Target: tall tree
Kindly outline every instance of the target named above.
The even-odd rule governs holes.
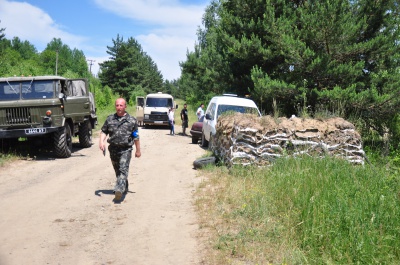
[[[4,34],[5,28],[0,28],[0,75],[4,75],[4,72],[5,74],[7,68],[4,56],[5,56],[5,52],[6,48],[10,46],[12,44],[6,39],[5,38],[5,32]],[[1,19],[0,22],[1,24]]]
[[[19,53],[23,59],[37,59],[37,51],[34,45],[33,45],[27,41],[21,41],[18,37],[14,37],[11,42],[11,47]]]
[[[38,65],[37,61],[38,57],[37,52],[35,47],[27,41],[21,41],[18,37],[14,37],[11,41],[5,38],[4,39],[5,34],[0,34],[0,76],[11,76],[34,75],[41,74],[41,69]],[[3,28],[0,32],[2,32]]]
[[[87,77],[90,75],[85,56],[82,51],[76,49],[72,50],[68,45],[64,44],[60,38],[54,38],[47,46],[44,51],[40,55],[40,59],[42,67],[46,70],[47,74],[55,74],[57,71],[57,75],[63,75],[70,71],[75,72],[78,76],[83,77]]]
[[[15,37],[11,40],[4,38],[5,34],[2,32],[6,29],[0,29],[0,76],[43,75],[54,75],[56,71],[56,63],[57,65],[57,74],[67,77],[85,77],[87,78],[91,76],[88,70],[88,67],[84,53],[82,51],[75,49],[71,50],[68,45],[63,44],[61,39],[54,39],[49,43],[44,51],[39,54],[34,45],[27,41],[23,41],[19,38]]]
[[[186,100],[193,105],[197,105],[210,99],[213,95],[228,92],[234,92],[231,86],[232,74],[229,68],[229,62],[225,59],[223,51],[223,46],[219,40],[218,28],[219,22],[219,17],[218,13],[220,8],[220,4],[214,0],[206,9],[203,20],[204,29],[199,28],[198,33],[198,44],[196,44],[193,52],[187,52],[187,57],[186,61],[180,63],[182,73],[179,82],[179,89]]]
[[[400,110],[399,79],[399,2],[395,0],[381,1],[369,0],[214,0],[206,11],[203,21],[205,29],[199,31],[199,43],[194,53],[188,54],[187,60],[181,64],[182,70],[181,83],[192,85],[192,90],[203,89],[204,93],[221,91],[220,85],[241,95],[250,92],[267,111],[271,112],[274,98],[286,115],[296,114],[299,106],[310,106],[315,111],[322,106],[333,113],[340,104],[341,112],[345,118],[357,116],[365,123],[365,128],[377,130],[382,135],[387,128],[394,128],[392,120]],[[193,68],[199,67],[198,74]]]
[[[107,85],[116,93],[128,99],[135,89],[142,90],[148,93],[162,90],[163,78],[155,63],[153,61],[142,49],[140,44],[132,37],[125,41],[117,34],[117,38],[112,40],[114,46],[107,46],[108,51],[106,52],[110,55],[110,59],[100,64],[100,72],[99,77],[103,86]]]
[[[5,28],[0,28],[0,42],[5,36],[5,32],[4,34]],[[1,23],[1,19],[0,21]]]

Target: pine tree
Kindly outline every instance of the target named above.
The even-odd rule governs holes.
[[[100,64],[100,72],[99,77],[104,87],[106,84],[116,93],[128,99],[134,90],[143,90],[147,93],[159,91],[162,89],[163,79],[161,74],[153,60],[143,51],[141,46],[134,38],[130,38],[125,42],[121,36],[117,35],[117,39],[113,40],[113,46],[107,46],[108,51],[107,52],[111,57],[106,61]]]
[[[400,6],[397,0],[380,1],[368,0],[233,0],[211,2],[203,20],[204,30],[198,30],[199,42],[197,51],[188,55],[186,62],[182,63],[182,83],[193,85],[193,90],[203,89],[203,95],[230,89],[242,96],[249,92],[267,112],[271,113],[274,99],[285,115],[297,114],[305,108],[314,113],[323,107],[332,114],[339,114],[346,118],[358,117],[366,130],[374,129],[382,135],[391,127],[391,134],[396,134],[394,124],[400,110],[399,83],[399,10]],[[199,67],[197,74],[193,67]]]

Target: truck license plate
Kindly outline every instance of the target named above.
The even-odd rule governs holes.
[[[162,124],[164,122],[162,121],[155,121],[154,123],[158,124]]]
[[[46,128],[31,128],[29,129],[25,129],[25,133],[28,134],[39,134],[46,133]]]

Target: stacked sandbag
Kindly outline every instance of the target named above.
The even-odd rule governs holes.
[[[285,118],[274,118],[270,116],[258,117],[256,115],[236,113],[235,114],[223,115],[219,117],[216,127],[216,134],[210,141],[210,147],[213,152],[228,165],[239,164],[245,165],[254,164],[261,166],[269,165],[277,158],[286,155],[292,156],[307,155],[319,157],[330,155],[343,158],[354,164],[364,164],[364,160],[365,154],[362,148],[362,144],[361,137],[355,129],[354,125],[347,121],[341,118],[332,118],[324,120],[308,119],[293,117],[289,119]]]

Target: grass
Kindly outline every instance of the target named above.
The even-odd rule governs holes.
[[[281,159],[269,168],[241,167],[237,166],[228,170],[223,167],[202,171],[206,177],[204,181],[199,187],[196,194],[196,205],[201,217],[201,227],[204,234],[204,239],[208,242],[206,264],[384,264],[400,264],[400,176],[391,175],[383,169],[378,169],[367,166],[352,166],[348,162],[331,158],[315,159],[307,157],[300,159]]]
[[[387,167],[353,166],[345,161],[332,159],[315,159],[311,158],[295,159],[279,159],[273,166],[266,168],[244,167],[239,166],[228,169],[224,167],[206,167],[200,172],[204,180],[198,188],[195,196],[206,252],[203,264],[389,264],[400,264],[400,179],[397,171],[387,171]],[[100,129],[107,115],[116,112],[112,104],[105,110],[98,110],[99,125],[95,129]],[[0,154],[0,167],[17,158],[14,154]],[[189,126],[197,120],[194,107],[189,105]],[[177,124],[181,125],[179,114],[184,102],[178,99]],[[127,111],[135,116],[135,106],[128,106]]]
[[[175,121],[177,126],[181,126],[182,124],[180,113],[183,108],[183,106],[186,102],[180,99],[175,99],[176,103],[177,105],[178,103],[178,108],[179,109],[175,110]],[[197,121],[197,116],[196,114],[197,106],[195,107],[188,104],[188,117],[189,121],[188,128],[189,131],[193,123]],[[188,134],[188,131],[187,132]]]
[[[0,168],[6,166],[7,164],[19,159],[20,157],[19,155],[12,153],[4,153],[0,152]]]

